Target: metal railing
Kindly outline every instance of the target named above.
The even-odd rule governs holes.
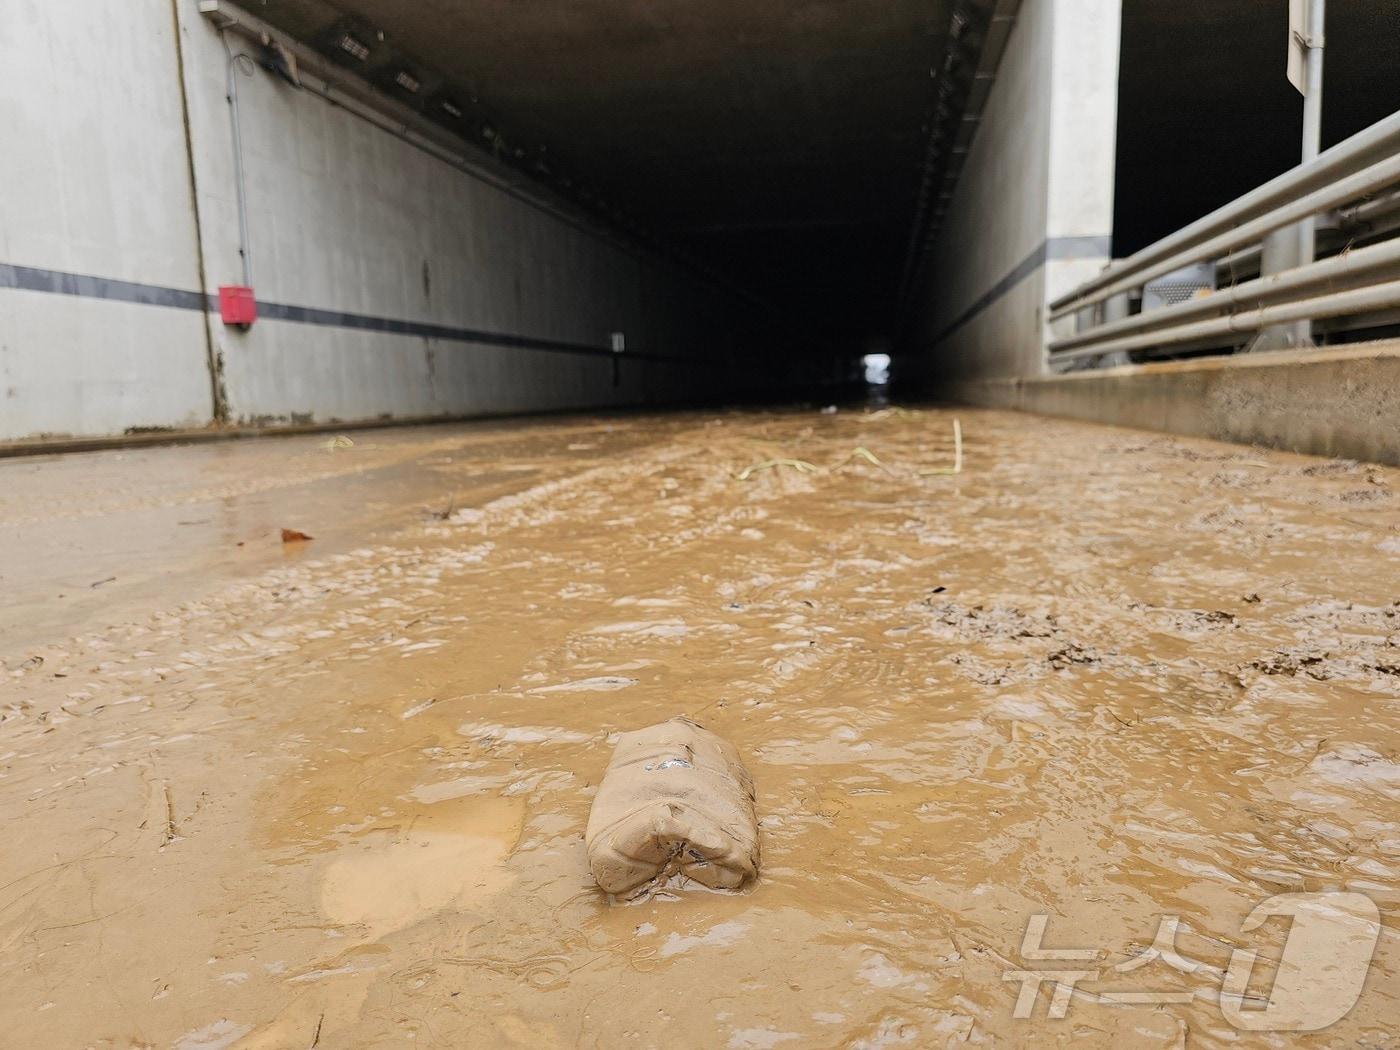
[[[1139,357],[1243,345],[1254,334],[1281,324],[1378,315],[1400,308],[1400,150],[1400,115],[1399,111],[1349,139],[1171,235],[1110,266],[1070,294],[1050,303],[1049,320],[1058,334],[1049,344],[1051,366],[1129,352]],[[1326,228],[1334,232],[1330,256],[1276,273],[1266,273],[1169,306],[1131,315],[1126,304],[1149,283],[1192,264],[1212,263],[1231,276],[1240,270],[1260,272],[1260,248],[1267,235],[1326,214]]]

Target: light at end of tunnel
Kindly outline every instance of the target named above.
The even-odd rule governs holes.
[[[861,358],[866,384],[874,386],[882,386],[889,383],[891,358],[888,353],[868,353]]]

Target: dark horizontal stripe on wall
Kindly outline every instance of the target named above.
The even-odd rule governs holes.
[[[1098,236],[1080,236],[1051,238],[1044,241],[933,338],[932,344],[938,344],[1001,298],[1022,281],[1050,260],[1067,260],[1106,257],[1111,253],[1111,235]]]
[[[206,308],[206,297],[198,292],[44,269],[0,263],[0,287],[80,297],[202,311]]]
[[[630,350],[618,356],[611,347],[444,325],[261,301],[257,305],[259,319],[468,343],[526,350],[680,363],[688,358]],[[217,297],[186,290],[29,267],[0,263],[0,287],[95,299],[142,304],[213,313],[218,311]]]
[[[326,327],[335,327],[389,334],[484,344],[503,347],[609,357],[616,356],[610,347],[443,325],[258,301],[258,318]],[[629,351],[622,355],[632,359],[679,361],[685,359],[664,355]]]

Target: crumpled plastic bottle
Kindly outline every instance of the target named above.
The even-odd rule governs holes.
[[[736,889],[758,875],[759,851],[753,782],[733,745],[689,719],[677,718],[621,736],[594,800],[585,836],[591,870],[599,885],[609,894],[632,897],[678,874],[714,889]]]

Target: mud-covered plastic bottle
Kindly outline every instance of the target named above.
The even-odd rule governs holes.
[[[594,799],[585,837],[591,870],[599,885],[610,894],[630,897],[678,874],[715,889],[737,889],[758,874],[759,851],[753,782],[733,745],[686,718],[678,718],[622,735]]]

